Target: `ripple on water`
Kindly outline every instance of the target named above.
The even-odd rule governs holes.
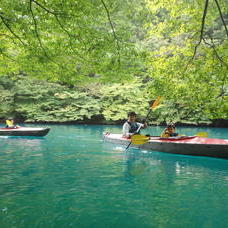
[[[102,143],[102,131],[121,132],[121,127],[112,126],[52,125],[50,133],[44,139],[32,138],[20,138],[0,137],[1,150],[0,155],[0,227],[48,227],[52,228],[61,227],[163,227],[226,227],[228,206],[228,165],[227,160],[176,155],[130,148],[126,151],[126,147]],[[190,135],[199,129],[181,128],[182,133],[186,129]],[[162,130],[162,128],[148,128],[153,132]],[[226,138],[227,131],[221,131],[220,136]],[[213,136],[214,129],[210,129],[209,135]]]

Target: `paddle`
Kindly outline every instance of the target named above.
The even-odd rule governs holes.
[[[145,119],[144,120],[145,123],[151,111],[159,105],[161,97],[159,95],[157,98],[150,107]],[[132,137],[134,138],[132,135],[131,140],[131,141],[126,148],[126,150],[128,149],[132,142]],[[136,133],[137,133],[139,132],[142,126],[140,125],[141,126],[137,129]],[[136,138],[135,142],[136,141],[137,141],[137,137]],[[138,140],[140,142],[142,141],[140,140]],[[134,135],[136,136],[138,134]],[[141,144],[141,143],[137,143],[140,144]]]
[[[150,139],[151,138],[144,135],[143,135],[136,134],[132,136],[131,139],[131,143],[134,144],[138,145],[143,144],[149,141]],[[208,133],[206,132],[198,132],[196,135],[196,136],[201,137],[208,137]]]
[[[149,141],[150,137],[148,137],[144,135],[135,134],[137,135],[133,135],[131,138],[131,143],[133,144],[137,144],[138,145],[143,144]]]
[[[206,132],[198,132],[196,135],[196,136],[201,137],[208,137],[208,133]]]

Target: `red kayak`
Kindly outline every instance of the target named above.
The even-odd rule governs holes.
[[[150,137],[149,141],[143,144],[137,145],[131,145],[131,147],[135,147],[143,149],[163,152],[179,154],[185,155],[200,156],[205,156],[223,158],[228,158],[228,139],[205,138],[194,136],[178,136],[176,137],[163,138],[159,137]],[[130,143],[130,139],[123,138],[121,134],[114,134],[104,133],[104,139],[105,141],[126,146]]]
[[[50,129],[51,128],[40,128],[24,127],[16,127],[14,128],[0,128],[0,136],[43,136],[47,135]]]

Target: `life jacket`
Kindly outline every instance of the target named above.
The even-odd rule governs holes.
[[[171,137],[178,136],[178,133],[172,132],[171,132],[166,128],[162,133],[160,137]]]
[[[127,121],[127,122],[130,126],[129,134],[130,133],[140,133],[140,131],[137,132],[137,131],[139,127],[139,125],[135,122],[131,122]]]

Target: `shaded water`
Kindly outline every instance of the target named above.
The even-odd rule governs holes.
[[[228,223],[227,213],[228,209],[228,160],[212,158],[184,156],[158,152],[144,151],[133,149],[126,151],[123,147],[102,142],[102,132],[107,131],[119,133],[122,126],[53,125],[49,134],[45,138],[27,137],[0,137],[0,228],[17,227],[40,227],[44,228],[65,227],[152,227],[226,227]],[[208,128],[178,128],[178,133],[192,135],[200,131],[205,131],[209,133],[209,137],[228,138],[228,129]],[[161,132],[162,128],[158,127],[152,127],[142,132],[157,135]]]

